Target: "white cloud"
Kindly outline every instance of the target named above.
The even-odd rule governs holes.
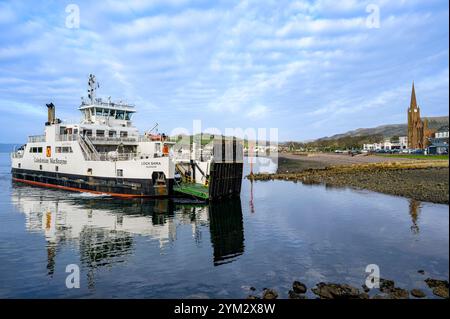
[[[315,19],[307,16],[307,18],[289,22],[280,29],[275,33],[279,36],[284,36],[300,34],[321,33],[327,32],[330,33],[340,33],[348,31],[366,28],[366,17],[361,17],[342,19]]]
[[[184,5],[190,2],[190,0],[129,0],[125,1],[119,0],[107,0],[101,2],[101,10],[104,12],[112,12],[119,13],[130,12],[134,12],[148,9],[163,6],[176,7]]]
[[[214,10],[187,10],[174,15],[167,15],[165,14],[148,16],[136,19],[130,22],[118,24],[113,26],[112,36],[123,37],[129,39],[151,34],[151,33],[168,31],[173,30],[177,30],[180,32],[185,32],[190,29],[196,29],[205,28],[214,24],[221,18],[221,14]]]
[[[0,99],[0,109],[3,114],[13,114],[25,116],[45,116],[46,110],[42,107],[37,106],[13,100],[6,100]]]
[[[259,119],[263,118],[267,116],[269,112],[269,108],[267,106],[261,105],[257,105],[253,107],[246,113],[246,117],[250,119]]]

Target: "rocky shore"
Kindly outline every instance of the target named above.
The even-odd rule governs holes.
[[[333,187],[349,187],[359,189],[365,189],[388,194],[402,196],[414,199],[420,201],[449,204],[449,162],[446,160],[425,160],[356,164],[350,165],[332,166],[321,168],[304,168],[304,163],[298,162],[303,169],[299,170],[295,170],[295,163],[288,161],[291,171],[286,172],[286,167],[283,166],[283,161],[280,161],[278,172],[274,174],[256,174],[247,176],[248,179],[256,181],[281,180],[300,182],[307,184],[323,184]]]
[[[310,289],[316,299],[411,299],[422,299],[432,295],[439,298],[449,299],[449,282],[445,280],[441,280],[429,278],[424,280],[427,285],[430,289],[432,293],[427,293],[421,289],[415,288],[410,291],[396,286],[394,281],[382,278],[380,278],[379,284],[379,288],[373,288],[373,292],[364,284],[359,288],[347,284],[329,283],[320,282],[314,287]],[[299,281],[293,281],[292,288],[288,292],[288,299],[307,299],[307,294],[308,289],[306,285]],[[263,288],[261,294],[255,294],[256,288],[251,287],[252,293],[246,299],[276,299],[280,296],[275,289]]]

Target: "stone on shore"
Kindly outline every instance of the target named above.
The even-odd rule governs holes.
[[[306,299],[306,296],[295,292],[293,290],[289,290],[288,294],[288,298],[291,299]]]
[[[447,299],[449,298],[449,289],[448,287],[440,286],[438,287],[437,287],[432,290],[433,294],[439,297]]]
[[[428,278],[424,281],[427,283],[428,287],[432,289],[433,294],[439,297],[444,298],[449,298],[449,282],[446,280],[440,280],[429,278]]]
[[[389,297],[392,299],[409,299],[409,294],[408,290],[400,288],[392,288],[389,293]]]
[[[388,293],[393,290],[395,286],[395,282],[391,280],[380,278],[380,291]]]
[[[322,299],[368,299],[369,296],[365,293],[361,293],[359,289],[346,284],[325,283],[321,282],[322,283],[317,284],[316,288],[312,288],[311,291]]]
[[[449,282],[446,280],[440,280],[429,278],[428,277],[425,281],[430,288],[442,287],[446,287],[449,288]]]
[[[274,299],[278,298],[278,293],[273,289],[266,289],[263,291],[263,295],[262,298],[265,299]]]
[[[422,290],[418,289],[412,289],[410,292],[413,297],[420,298],[425,298],[426,296],[426,295]]]
[[[307,289],[306,285],[298,281],[294,281],[293,284],[293,290],[295,293],[302,294],[306,293]]]

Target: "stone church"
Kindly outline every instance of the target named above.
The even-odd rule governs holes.
[[[408,148],[413,149],[423,149],[427,147],[429,143],[429,138],[433,136],[433,131],[428,128],[428,120],[426,119],[422,121],[420,114],[420,108],[418,104],[416,99],[414,83],[413,82],[412,89],[410,106],[408,110]]]

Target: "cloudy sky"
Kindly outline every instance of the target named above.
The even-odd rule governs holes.
[[[88,74],[94,72],[100,83],[100,95],[135,103],[138,109],[135,119],[139,129],[148,129],[157,121],[161,131],[169,132],[178,126],[192,130],[192,119],[201,119],[203,128],[215,127],[223,131],[227,128],[279,128],[279,140],[305,140],[343,132],[355,128],[405,122],[412,81],[416,83],[417,96],[423,114],[431,116],[447,115],[449,99],[449,4],[447,0],[372,0],[264,1],[148,0],[136,1],[105,0],[101,1],[0,1],[0,118],[1,142],[23,142],[28,134],[41,134],[46,116],[45,103],[52,101],[57,107],[57,116],[66,120],[78,119],[80,97],[85,94]],[[75,4],[79,10],[79,28],[76,24],[76,12],[70,4]]]

